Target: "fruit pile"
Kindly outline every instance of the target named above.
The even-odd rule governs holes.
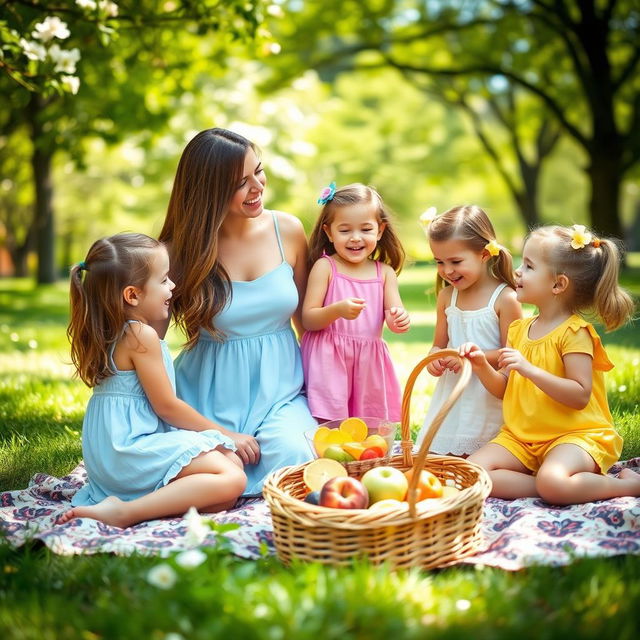
[[[349,476],[344,466],[338,461],[326,458],[320,458],[309,463],[303,471],[303,480],[309,492],[304,499],[308,503],[325,507],[345,509],[381,509],[394,507],[406,502],[408,488],[414,469],[403,472],[392,466],[380,466],[367,470],[360,480]],[[416,502],[445,498],[454,495],[460,490],[455,487],[443,485],[434,474],[426,470],[421,470],[417,486],[418,495]]]
[[[368,428],[366,423],[360,418],[353,417],[343,420],[338,429],[331,429],[325,426],[320,426],[316,431],[313,437],[313,444],[318,457],[329,459],[344,463],[360,460],[365,460],[384,457],[387,453],[389,446],[387,440],[379,434],[368,435]]]

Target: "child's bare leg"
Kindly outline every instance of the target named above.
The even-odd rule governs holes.
[[[195,457],[173,481],[156,491],[131,501],[122,501],[112,496],[96,505],[72,508],[57,519],[60,524],[77,517],[87,517],[99,520],[107,524],[124,528],[143,521],[169,516],[182,515],[192,506],[200,510],[216,511],[225,509],[241,495],[246,485],[246,475],[236,464],[218,451],[211,451]]]
[[[495,443],[489,443],[469,456],[468,460],[481,466],[488,471],[493,485],[490,496],[506,499],[513,499],[523,497],[538,497],[535,478],[527,468],[509,451],[504,447]]]
[[[538,473],[536,483],[539,494],[546,501],[553,504],[576,504],[624,496],[640,496],[640,475],[629,469],[623,471],[618,478],[601,474],[593,458],[577,445],[568,443],[555,446],[547,455]]]

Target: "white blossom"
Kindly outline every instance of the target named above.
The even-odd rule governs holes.
[[[190,549],[180,553],[176,557],[176,563],[180,566],[187,569],[195,568],[204,562],[207,557],[205,553],[198,549]]]
[[[185,538],[188,545],[194,547],[202,544],[210,532],[210,528],[206,525],[204,520],[200,515],[195,507],[190,507],[184,517],[187,529],[185,534]]]
[[[78,92],[80,84],[79,78],[75,76],[63,75],[60,79],[62,87],[74,95]]]
[[[95,0],[76,0],[76,4],[80,7],[84,9],[94,10],[97,6],[97,4]]]
[[[23,50],[23,52],[29,59],[33,60],[37,60],[44,61],[46,57],[47,53],[46,48],[42,45],[36,42],[31,41],[21,38],[19,43]]]
[[[54,71],[69,74],[75,73],[76,69],[76,64],[80,58],[80,52],[78,48],[74,48],[66,51],[55,44],[50,47],[49,52],[50,57],[56,64]]]
[[[54,38],[65,39],[70,36],[70,32],[67,27],[67,24],[55,16],[49,16],[41,23],[37,23],[35,26],[35,30],[32,34],[33,37],[47,43]]]
[[[118,14],[118,6],[116,3],[109,0],[99,0],[98,5],[99,9],[104,12],[111,17],[116,17]]]
[[[147,574],[147,580],[151,585],[164,590],[170,589],[175,583],[177,579],[177,576],[174,570],[167,563],[163,563],[151,568]]]

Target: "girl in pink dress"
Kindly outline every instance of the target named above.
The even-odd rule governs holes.
[[[309,407],[314,417],[320,422],[354,416],[369,416],[395,421],[400,421],[401,396],[400,388],[387,347],[381,337],[384,321],[395,334],[409,331],[410,319],[402,304],[396,280],[404,262],[404,251],[391,225],[390,215],[378,193],[371,187],[356,183],[337,189],[332,182],[322,193],[318,201],[323,207],[310,239],[309,256],[312,264],[302,311],[302,322],[305,332],[301,344],[304,371]]]

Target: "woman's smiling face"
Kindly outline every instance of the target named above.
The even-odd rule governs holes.
[[[258,217],[263,212],[263,192],[266,185],[266,177],[260,160],[253,149],[249,148],[246,152],[242,176],[235,193],[231,200],[228,210],[228,214],[250,218]]]

